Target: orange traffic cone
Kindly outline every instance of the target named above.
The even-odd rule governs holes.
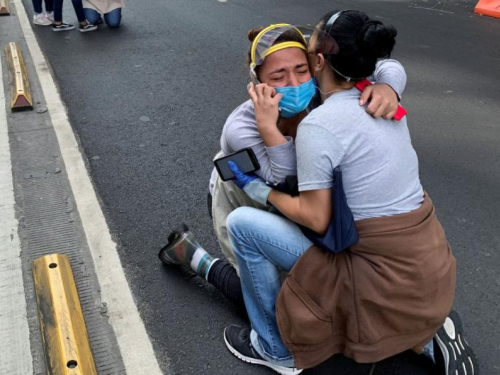
[[[477,14],[489,16],[497,18],[500,18],[500,0],[480,0],[476,6],[474,12]]]

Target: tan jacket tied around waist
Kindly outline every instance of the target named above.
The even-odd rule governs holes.
[[[409,349],[420,352],[441,326],[451,309],[454,297],[456,271],[454,258],[446,239],[444,231],[437,218],[430,198],[426,195],[421,207],[409,213],[394,216],[361,220],[356,223],[359,235],[359,242],[348,250],[335,255],[314,247],[307,250],[298,261],[283,284],[276,305],[277,322],[284,342],[292,353],[298,368],[309,368],[315,366],[337,353],[342,353],[360,363],[374,363]]]
[[[125,7],[124,0],[83,0],[83,7],[86,8],[95,10],[101,14],[105,14],[110,12],[116,9]]]

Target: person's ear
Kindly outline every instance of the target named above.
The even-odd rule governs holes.
[[[314,69],[316,71],[321,71],[324,69],[325,65],[325,58],[323,54],[320,53],[316,55],[316,63]]]

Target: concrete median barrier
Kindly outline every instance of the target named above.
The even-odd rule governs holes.
[[[11,98],[11,107],[12,111],[16,111],[33,109],[33,103],[27,70],[22,53],[19,47],[16,43],[12,42],[6,46],[5,51],[6,59],[8,63],[9,79]]]
[[[39,319],[42,335],[47,373],[53,375],[93,375],[97,373],[79,300],[70,263],[67,257],[61,254],[52,254],[36,259],[33,263],[33,271]]]
[[[9,7],[8,0],[0,0],[0,16],[8,16],[10,15],[10,11]]]

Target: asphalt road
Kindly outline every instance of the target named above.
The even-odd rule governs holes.
[[[422,183],[432,197],[458,261],[458,279],[455,305],[464,320],[469,343],[477,350],[484,375],[500,374],[500,329],[497,321],[500,316],[500,215],[500,112],[498,83],[500,79],[500,20],[477,16],[471,12],[476,1],[399,1],[249,0],[142,0],[128,3],[121,28],[113,31],[102,25],[98,32],[83,34],[76,32],[54,33],[48,28],[35,27],[43,51],[50,61],[73,125],[89,160],[91,173],[112,230],[119,245],[121,260],[161,366],[177,374],[264,374],[270,371],[241,363],[226,350],[222,338],[223,326],[242,321],[231,305],[212,288],[186,272],[162,266],[157,257],[158,249],[164,244],[169,228],[184,220],[210,252],[219,253],[206,207],[206,195],[213,155],[219,150],[218,141],[226,116],[246,98],[247,69],[245,64],[248,28],[280,22],[315,24],[323,14],[332,9],[359,9],[396,26],[399,31],[398,42],[394,55],[407,68],[408,84],[402,102],[406,106],[414,145],[419,155]],[[433,367],[416,355],[406,353],[377,365],[373,374],[429,374]],[[339,356],[306,373],[315,374],[370,374],[371,366],[361,366]],[[68,1],[65,21],[76,21]],[[30,0],[23,0],[30,10]]]

